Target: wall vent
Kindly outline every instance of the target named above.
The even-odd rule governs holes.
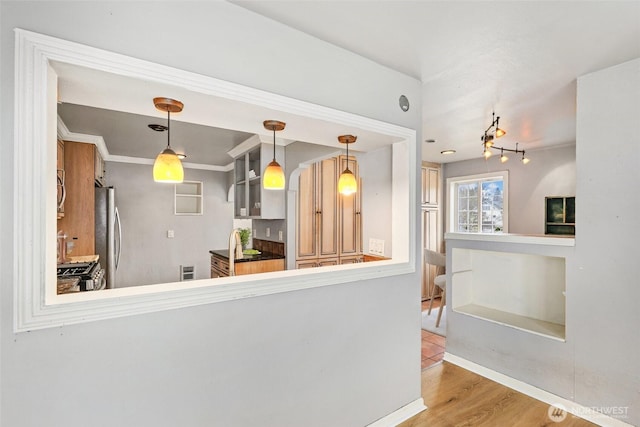
[[[180,281],[193,280],[195,279],[195,266],[185,266],[181,265],[180,268]]]

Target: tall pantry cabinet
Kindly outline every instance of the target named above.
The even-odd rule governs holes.
[[[347,196],[339,194],[337,190],[339,176],[348,163],[361,187],[356,160],[351,156],[339,156],[317,162],[301,172],[299,180],[296,229],[296,268],[306,268],[357,262],[362,262],[362,241],[361,188],[354,194]]]
[[[422,186],[421,196],[422,238],[422,247],[437,252],[444,252],[442,234],[442,220],[441,207],[442,199],[441,190],[442,186],[441,181],[441,167],[439,164],[423,162],[421,170]],[[443,271],[438,270],[438,267],[426,265],[423,254],[422,260],[423,270],[423,277],[421,289],[421,296],[423,301],[438,293],[438,289],[434,288],[434,278],[439,274],[443,274]]]

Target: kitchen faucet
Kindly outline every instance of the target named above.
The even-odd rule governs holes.
[[[233,229],[230,234],[229,239],[229,276],[235,276],[235,259],[239,259],[243,258],[243,252],[241,240],[240,235],[238,229]]]

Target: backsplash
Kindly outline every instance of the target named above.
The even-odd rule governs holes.
[[[253,238],[253,248],[258,250],[262,252],[268,252],[283,256],[285,256],[285,244],[282,242],[277,242],[265,240],[257,239]]]

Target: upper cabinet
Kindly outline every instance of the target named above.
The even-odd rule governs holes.
[[[235,187],[234,214],[236,218],[273,219],[285,219],[285,190],[264,190],[262,184],[262,173],[266,167],[273,159],[273,146],[261,143],[239,156],[234,160],[234,181]],[[276,146],[276,159],[284,169],[284,149]]]
[[[105,164],[104,160],[96,146],[94,144],[94,177],[96,185],[103,188],[106,184],[106,171]]]
[[[422,166],[422,198],[421,203],[424,205],[439,205],[440,193],[439,189],[440,187],[440,166],[431,166],[426,164]]]

